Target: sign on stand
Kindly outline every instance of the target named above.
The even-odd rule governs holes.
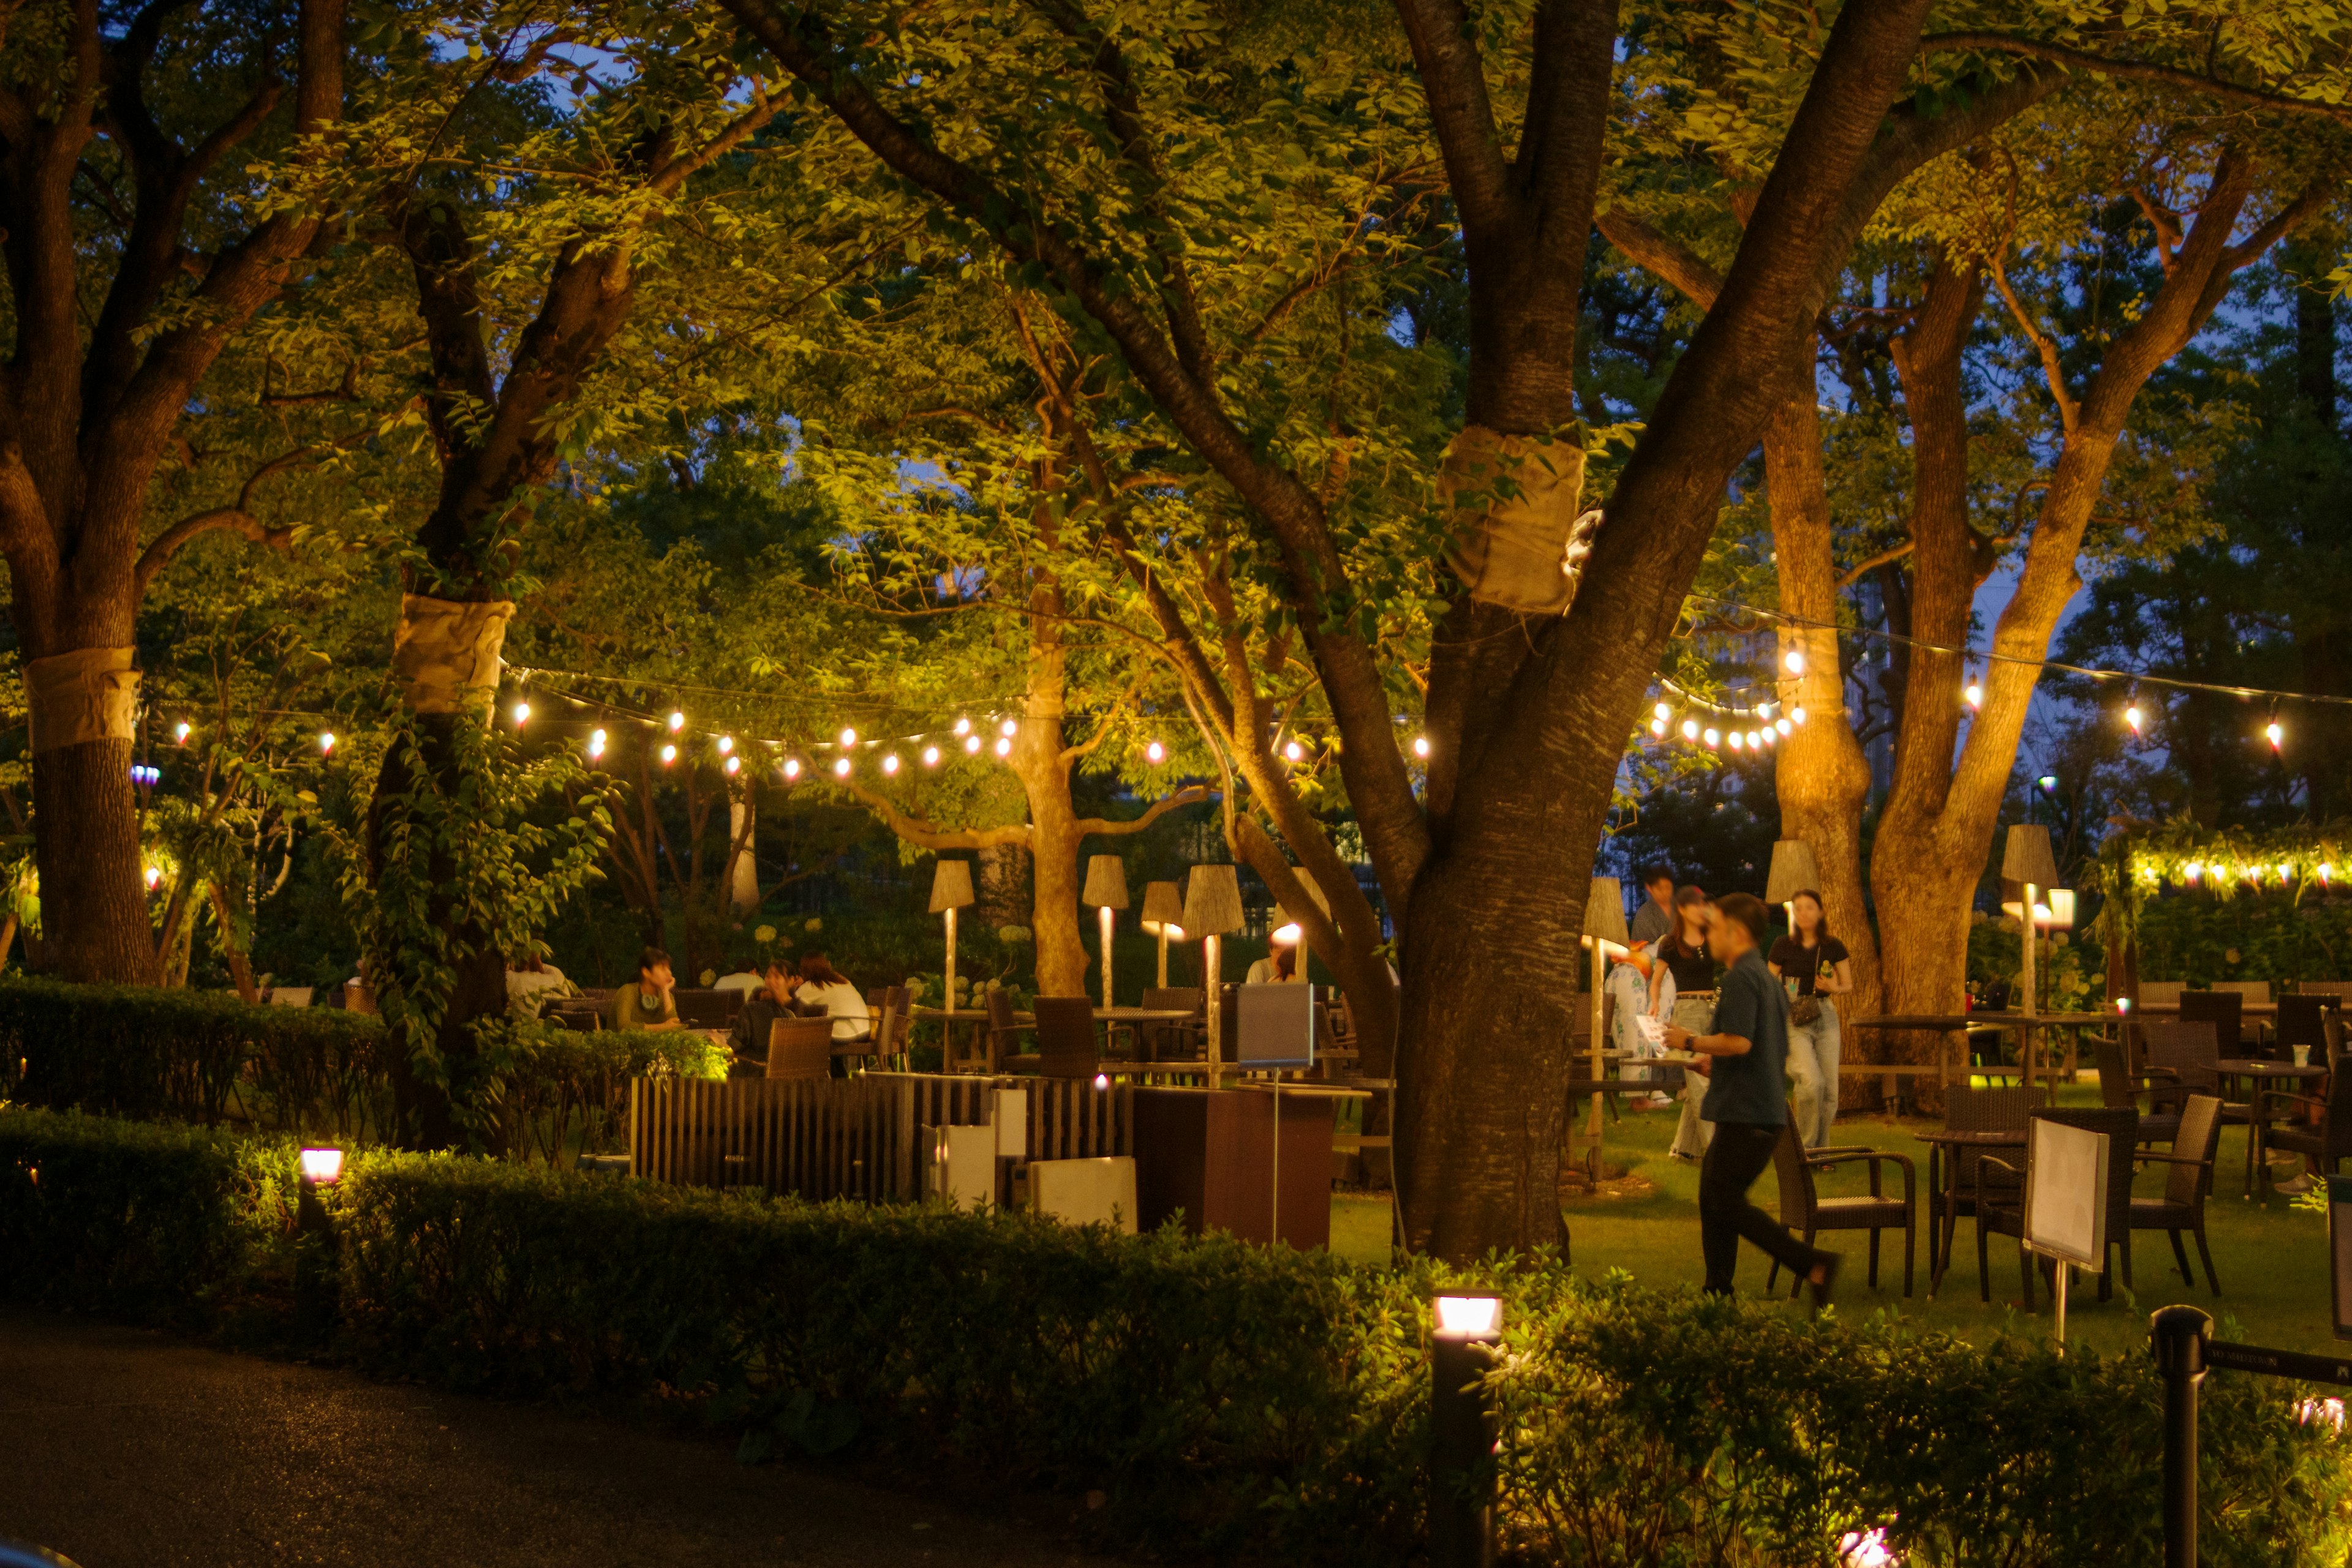
[[[2063,1354],[2069,1265],[2096,1270],[2105,1267],[2109,1135],[2037,1116],[2030,1123],[2023,1226],[2025,1248],[2055,1261],[2056,1340],[2060,1353]]]

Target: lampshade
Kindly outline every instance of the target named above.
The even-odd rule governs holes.
[[[1595,878],[1591,879],[1584,922],[1584,935],[1597,942],[1606,942],[1621,946],[1630,946],[1631,940],[1622,907],[1622,895],[1619,880],[1613,878]]]
[[[1235,868],[1230,864],[1197,865],[1191,869],[1181,923],[1189,937],[1203,938],[1240,929],[1245,923]]]
[[[1123,910],[1129,906],[1122,858],[1106,854],[1091,856],[1082,901],[1090,906]]]
[[[971,905],[975,901],[971,874],[971,864],[968,860],[941,858],[936,862],[935,877],[930,897],[929,912],[936,913]]]
[[[1178,885],[1171,881],[1151,881],[1146,886],[1140,923],[1144,931],[1156,935],[1164,928],[1172,928],[1171,935],[1180,934],[1183,927],[1183,910]]]
[[[1769,904],[1783,904],[1792,901],[1799,892],[1819,889],[1820,879],[1816,861],[1809,844],[1803,840],[1784,840],[1774,843],[1765,899]]]
[[[2005,881],[2021,884],[2030,883],[2043,890],[2056,886],[2059,879],[2051,846],[2049,831],[2045,825],[2012,825],[2008,830],[2001,876]]]

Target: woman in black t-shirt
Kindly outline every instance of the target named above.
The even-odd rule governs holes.
[[[1794,931],[1773,944],[1768,962],[1774,974],[1780,978],[1791,1000],[1788,1067],[1796,1081],[1794,1094],[1799,1135],[1808,1148],[1824,1144],[1836,1114],[1841,1043],[1839,1017],[1831,998],[1852,990],[1850,955],[1845,946],[1827,931],[1820,893],[1810,889],[1798,892],[1791,902]]]
[[[1675,895],[1674,927],[1647,954],[1637,949],[1633,960],[1648,979],[1653,1015],[1697,1034],[1711,1033],[1718,968],[1705,942],[1708,899],[1700,888],[1686,885]],[[1696,1162],[1704,1153],[1713,1128],[1697,1115],[1708,1084],[1703,1071],[1685,1068],[1680,1122],[1669,1152],[1674,1157]]]

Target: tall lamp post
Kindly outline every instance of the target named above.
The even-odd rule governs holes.
[[[2020,913],[2022,953],[2021,981],[2024,994],[2020,1004],[2023,1038],[2021,1057],[2028,1089],[2033,1086],[2039,1039],[2034,1019],[2039,1011],[2036,941],[2035,937],[2037,894],[2055,888],[2057,875],[2048,826],[2025,823],[2008,829],[2001,874],[2003,881],[2021,888]]]
[[[1603,1075],[1605,991],[1604,983],[1607,968],[1606,945],[1613,943],[1621,949],[1629,948],[1631,940],[1622,907],[1622,892],[1617,878],[1593,878],[1590,889],[1583,931],[1591,949],[1591,1059],[1593,1081],[1599,1081]],[[1597,1150],[1601,1136],[1602,1095],[1594,1094],[1588,1133]]]
[[[1119,856],[1107,854],[1091,857],[1082,902],[1097,908],[1101,944],[1102,986],[1101,1006],[1107,1011],[1115,1005],[1113,951],[1116,910],[1129,907],[1123,861]]]
[[[950,1016],[943,1024],[943,1067],[951,1056],[949,1037],[953,1025],[952,1014],[956,1011],[957,910],[975,902],[969,860],[941,858],[937,860],[929,911],[944,916],[945,943],[942,1010]]]
[[[1202,940],[1207,1060],[1213,1079],[1222,1061],[1222,982],[1220,937],[1245,924],[1235,868],[1230,864],[1195,865],[1190,872],[1181,924],[1185,931]]]
[[[1171,881],[1152,881],[1146,885],[1140,921],[1141,929],[1158,938],[1158,987],[1163,991],[1169,987],[1168,952],[1170,940],[1183,941],[1185,936],[1181,897],[1177,884]]]

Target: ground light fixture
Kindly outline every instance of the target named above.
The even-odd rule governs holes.
[[[1501,1338],[1503,1301],[1494,1291],[1464,1290],[1439,1293],[1433,1301],[1431,1421],[1432,1446],[1426,1504],[1430,1561],[1433,1568],[1491,1568],[1495,1556],[1494,1510],[1497,1425],[1486,1381]]]
[[[337,1148],[304,1148],[299,1154],[299,1165],[302,1182],[310,1185],[332,1185],[339,1182],[344,1160],[344,1152]]]

